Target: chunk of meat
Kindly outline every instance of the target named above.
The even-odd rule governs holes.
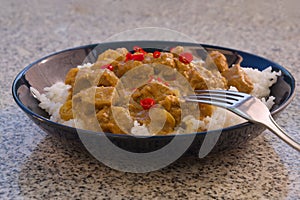
[[[124,58],[128,52],[129,51],[125,48],[117,48],[116,51],[122,55]],[[124,59],[125,61],[125,58]]]
[[[98,87],[96,88],[95,99],[95,107],[98,109],[100,109],[105,106],[110,106],[112,102],[113,95],[114,89],[114,87]]]
[[[226,78],[228,82],[228,86],[233,86],[237,88],[238,90],[238,91],[246,93],[251,93],[254,87],[252,82],[247,75],[240,66],[241,65],[235,65],[223,72],[222,71],[222,75]]]
[[[171,114],[164,109],[160,108],[151,108],[149,112],[149,116],[151,120],[151,121],[149,125],[149,129],[150,133],[157,135],[164,135],[170,133],[174,131],[175,124],[175,120]]]
[[[129,133],[133,125],[133,121],[128,110],[128,109],[118,106],[111,106],[112,116],[117,123],[117,124],[121,130],[122,129],[124,132]]]
[[[168,87],[160,82],[154,81],[155,82],[151,82],[139,88],[132,94],[132,98],[137,102],[138,102],[142,99],[149,98],[151,98],[155,100],[155,102],[158,102],[162,100],[168,95],[176,95],[176,93]]]
[[[166,82],[170,81],[174,81],[177,80],[180,75],[175,69],[168,67],[161,67],[161,65],[157,64],[153,64],[155,65],[152,65],[154,69],[154,70],[159,78],[164,81]]]
[[[181,46],[177,46],[173,48],[169,51],[174,54],[176,55],[174,56],[179,56],[180,54],[184,52],[184,48]]]
[[[184,76],[184,77],[188,79],[189,78],[189,74],[187,73],[193,68],[189,65],[191,64],[185,64],[180,61],[179,60],[178,58],[174,58],[174,59],[176,66],[177,71]]]
[[[123,48],[122,48],[115,50],[109,49],[99,55],[97,61],[105,60],[109,60],[109,61],[113,60],[117,61],[121,61],[125,59],[126,54],[128,51]]]
[[[101,70],[100,69],[96,70],[93,70],[89,68],[83,68],[78,71],[77,74],[74,86],[73,87],[73,95],[81,91],[82,90],[98,85],[98,81],[101,74]]]
[[[99,55],[97,60],[93,65],[91,68],[92,69],[101,69],[103,66],[108,65],[112,65],[114,69],[114,73],[115,72],[117,71],[115,70],[119,64],[121,62],[125,61],[126,55],[128,52],[126,48],[119,48],[115,50],[110,49],[106,50],[106,51]]]
[[[96,116],[98,121],[99,122],[103,132],[116,133],[123,134],[127,133],[121,129],[120,128],[117,124],[113,117],[112,112],[110,107],[106,106],[98,112]]]
[[[173,54],[171,53],[165,52],[161,52],[160,57],[153,59],[153,63],[158,63],[162,65],[171,66],[169,67],[175,68],[176,65],[173,58],[174,58]]]
[[[75,82],[76,76],[79,70],[78,68],[71,68],[68,72],[65,78],[65,84],[71,85],[73,87]]]
[[[208,86],[206,81],[202,75],[201,77],[201,74],[195,69],[190,69],[188,72],[188,78],[189,78],[188,80],[191,85],[191,87],[195,90],[201,90],[208,89]]]
[[[66,101],[68,100],[72,100],[73,93],[73,89],[71,87],[68,91],[68,95]]]
[[[112,86],[112,87],[116,86],[116,83],[117,85],[119,79],[118,78],[113,72],[107,69],[105,69],[100,75],[100,76],[97,86]]]
[[[202,120],[206,117],[208,116],[212,116],[213,112],[215,109],[215,107],[211,105],[205,104],[198,103],[200,104],[198,104],[200,113],[199,119]]]
[[[207,62],[208,66],[211,62],[212,59],[212,62],[216,65],[218,69],[221,73],[229,69],[228,66],[227,60],[226,58],[221,52],[217,51],[213,51],[209,53],[209,57],[208,57],[206,62]]]
[[[212,71],[205,68],[201,66],[197,67],[195,67],[191,69],[187,72],[188,76],[188,79],[190,83],[192,88],[196,90],[211,89],[227,89],[227,82],[225,78],[217,71]]]
[[[65,102],[61,107],[59,111],[59,112],[61,119],[65,120],[66,121],[71,120],[69,119],[73,119],[72,104],[72,100],[69,100]]]
[[[175,91],[171,90],[169,87],[159,82],[155,81],[147,84],[135,90],[131,97],[132,97],[132,101],[131,99],[129,106],[129,109],[131,116],[139,122],[143,124],[149,124],[151,120],[150,121],[149,115],[149,111],[142,108],[139,103],[142,99],[149,98],[151,98],[155,100],[156,104],[160,104],[172,117],[175,121],[174,122],[175,124],[179,124],[181,119],[181,111],[180,106],[179,99],[176,95]],[[165,131],[165,133],[167,132],[169,131]]]
[[[120,62],[115,60],[111,60],[107,59],[109,60],[99,60],[94,63],[91,67],[92,70],[96,70],[105,68],[105,66],[111,65],[113,66],[113,70],[114,69],[118,66]]]
[[[111,106],[113,96],[114,88],[115,87],[92,87],[81,91],[75,95],[73,96],[73,100],[76,104],[77,106],[81,106],[86,108],[85,112],[88,114],[91,112],[95,112],[96,107],[96,111],[101,109],[106,106]]]
[[[166,98],[162,100],[158,103],[162,106],[174,117],[176,125],[178,125],[180,123],[181,119],[181,110],[179,98],[177,96],[169,95],[165,97]]]
[[[148,53],[144,55],[144,60],[143,62],[147,64],[157,64],[169,66],[173,68],[175,67],[174,56],[172,53],[166,52],[160,52],[160,56],[156,58],[153,57],[153,53]]]
[[[143,64],[144,63],[140,61],[130,60],[126,62],[120,62],[117,67],[116,67],[114,71],[117,76],[118,77],[120,78],[121,77],[128,71]]]
[[[148,64],[149,63],[153,63],[153,62],[155,58],[153,57],[153,53],[146,53],[148,54],[144,54],[144,61],[143,62]]]

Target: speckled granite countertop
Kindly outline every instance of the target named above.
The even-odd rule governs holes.
[[[243,147],[225,152],[221,155],[210,156],[202,160],[186,157],[166,168],[146,174],[134,174],[115,171],[101,164],[87,154],[79,152],[75,149],[65,148],[62,143],[47,135],[29,120],[13,101],[10,90],[12,82],[17,73],[28,64],[41,57],[52,52],[80,45],[100,42],[113,34],[129,29],[148,26],[165,27],[185,33],[199,42],[234,48],[254,53],[284,65],[296,78],[299,94],[300,68],[300,20],[299,5],[294,1],[232,1],[184,1],[175,3],[171,0],[163,1],[107,1],[9,1],[1,0],[0,25],[0,83],[1,87],[0,104],[0,199],[169,199],[300,199],[300,154],[289,147],[267,131]],[[280,116],[278,123],[300,142],[300,99],[297,95],[293,102]]]

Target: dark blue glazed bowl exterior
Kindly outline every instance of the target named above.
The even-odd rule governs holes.
[[[29,90],[31,86],[42,92],[43,88],[50,86],[58,81],[63,81],[67,72],[71,68],[81,65],[86,58],[92,62],[96,59],[98,54],[110,48],[113,49],[123,47],[130,49],[137,45],[143,47],[150,47],[154,49],[166,50],[178,45],[187,47],[200,46],[198,44],[179,42],[155,41],[126,41],[124,42],[118,42],[95,44],[88,45],[65,50],[49,55],[34,62],[22,70],[16,77],[12,86],[12,93],[15,100],[18,105],[28,116],[35,123],[46,132],[54,136],[59,140],[69,145],[84,149],[75,128],[66,126],[49,120],[49,116],[45,111],[38,107],[38,102],[31,94]],[[250,66],[262,70],[270,66],[277,71],[281,71],[282,73],[277,82],[271,89],[271,95],[276,96],[276,101],[271,111],[274,118],[291,102],[295,93],[295,81],[292,75],[283,67],[278,64],[261,57],[244,52],[236,50],[220,47],[201,44],[206,50],[216,49],[223,52],[226,56],[230,64],[237,62],[239,54],[243,59],[240,66]],[[265,129],[262,125],[249,123],[249,122],[223,129],[222,133],[217,143],[212,152],[216,153],[228,149],[237,147],[245,144],[250,140],[262,133]],[[124,149],[134,152],[150,152],[158,149],[164,146],[170,142],[174,136],[173,135],[161,136],[155,136],[147,138],[141,138],[128,135],[123,135],[107,133],[103,133],[115,144]],[[199,155],[197,154],[206,134],[218,134],[213,131],[194,133],[179,136],[183,138],[196,136],[193,143],[185,154]]]

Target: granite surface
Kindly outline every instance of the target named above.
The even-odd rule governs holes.
[[[240,1],[235,0],[205,1],[161,1],[157,0],[135,1],[108,0],[96,1],[61,1],[57,0],[47,1],[28,0],[22,1],[9,1],[1,0],[0,25],[0,148],[0,199],[300,199],[300,154],[289,147],[268,131],[251,141],[245,146],[200,160],[190,157],[186,157],[163,169],[143,174],[135,174],[116,171],[105,166],[87,154],[79,151],[75,148],[67,148],[59,141],[47,135],[29,120],[14,102],[11,93],[11,84],[17,73],[30,63],[44,55],[60,50],[81,45],[100,42],[117,33],[133,28],[154,26],[167,28],[184,33],[199,42],[234,48],[250,52],[265,57],[285,66],[294,76],[297,82],[297,93],[299,93],[300,69],[300,19],[299,4],[297,0],[283,1],[279,0],[269,1],[250,0]],[[289,134],[300,141],[300,98],[297,94],[294,100],[277,121]]]

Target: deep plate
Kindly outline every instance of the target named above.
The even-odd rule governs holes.
[[[19,73],[13,83],[12,90],[13,96],[16,102],[25,113],[41,128],[48,133],[69,144],[83,147],[75,128],[69,127],[49,120],[49,115],[43,110],[38,107],[38,101],[30,94],[29,87],[32,86],[42,93],[44,88],[52,85],[58,81],[64,81],[65,76],[69,69],[81,65],[88,55],[90,60],[95,60],[98,54],[109,48],[113,49],[121,47],[131,49],[136,45],[143,47],[150,47],[156,49],[168,49],[177,45],[186,46],[198,46],[199,44],[177,42],[153,41],[132,41],[128,42],[119,42],[95,44],[69,49],[55,53],[40,59],[29,65]],[[202,45],[206,50],[215,49],[221,51],[226,55],[230,63],[236,62],[236,54],[242,55],[243,59],[241,66],[256,68],[262,70],[270,66],[276,71],[280,70],[282,74],[278,79],[277,83],[272,86],[270,94],[276,97],[276,101],[271,111],[274,118],[291,102],[295,92],[295,81],[292,75],[283,67],[273,62],[258,56],[236,50],[221,47],[206,45]],[[244,144],[259,135],[265,128],[261,125],[249,123],[245,123],[230,127],[224,129],[216,145],[212,152],[218,152]],[[161,136],[155,136],[148,138],[133,137],[129,135],[123,135],[106,133],[109,139],[122,148],[134,152],[148,152],[156,150],[164,146],[170,142],[174,136],[173,135]],[[196,134],[195,140],[189,148],[188,153],[197,154],[206,134],[217,134],[214,130],[207,132],[193,133],[179,136],[183,139],[187,137],[192,137]],[[96,53],[90,54],[96,46]],[[103,134],[99,134],[99,139],[103,138]]]

